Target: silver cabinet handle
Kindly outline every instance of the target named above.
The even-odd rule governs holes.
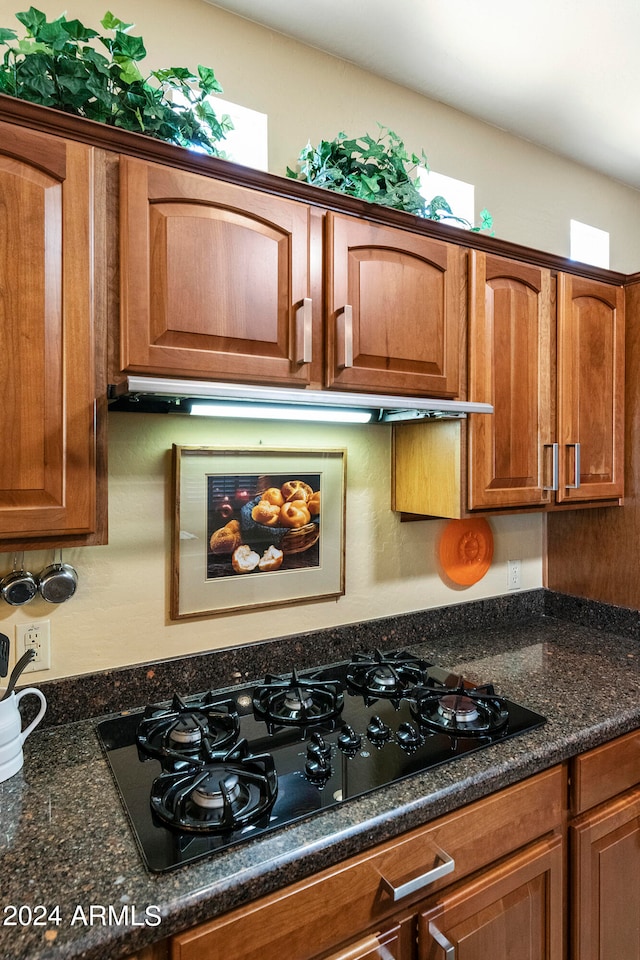
[[[296,312],[296,360],[298,364],[304,364],[312,362],[312,298],[304,298],[301,305]]]
[[[439,848],[435,851],[442,862],[425,873],[397,887],[392,884],[382,876],[382,881],[385,887],[392,895],[394,902],[402,899],[410,894],[420,890],[444,876],[452,872],[455,868],[455,860]]]
[[[351,304],[345,304],[337,319],[338,355],[338,366],[345,368],[353,367],[353,312]]]
[[[445,960],[455,960],[455,947],[444,935],[438,928],[433,921],[429,921],[429,934],[444,951]]]
[[[565,485],[567,489],[578,489],[580,486],[580,442],[570,443],[566,444],[566,447],[574,447],[574,483]]]
[[[543,444],[544,448],[551,446],[552,450],[552,481],[550,486],[543,486],[543,491],[557,491],[559,487],[559,444],[557,442],[550,444]]]

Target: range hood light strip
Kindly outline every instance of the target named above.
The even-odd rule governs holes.
[[[225,403],[237,403],[253,409],[251,416],[255,416],[256,404],[282,407],[285,411],[292,406],[308,411],[319,410],[369,412],[366,422],[386,422],[435,417],[463,417],[470,413],[493,414],[492,404],[434,398],[338,392],[331,390],[317,390],[288,387],[283,388],[221,382],[177,380],[142,376],[129,376],[126,383],[111,387],[109,391],[111,399],[116,400],[120,397],[151,397],[155,399],[194,404],[198,402]],[[311,416],[307,415],[304,419],[311,420]]]
[[[208,417],[248,419],[270,419],[274,420],[354,424],[370,423],[375,415],[369,410],[318,408],[309,406],[301,407],[287,404],[279,407],[247,402],[243,403],[223,402],[218,403],[193,401],[189,412],[192,415]]]

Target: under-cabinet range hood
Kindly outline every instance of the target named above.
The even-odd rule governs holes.
[[[122,411],[197,414],[205,416],[318,420],[325,422],[382,423],[435,418],[462,418],[471,413],[492,414],[492,404],[417,397],[391,396],[369,394],[282,388],[208,381],[197,381],[131,376],[123,384],[109,386],[110,410]]]

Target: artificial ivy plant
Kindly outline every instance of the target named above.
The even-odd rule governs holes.
[[[0,47],[7,47],[0,65],[0,92],[103,123],[146,134],[171,143],[200,148],[213,155],[222,155],[218,144],[234,126],[227,115],[217,116],[208,98],[223,91],[211,67],[198,66],[196,74],[184,67],[154,70],[145,78],[137,65],[146,55],[143,39],[129,34],[131,27],[107,11],[101,22],[103,34],[63,15],[49,23],[44,13],[31,6],[28,11],[15,14],[27,31],[22,40],[13,29],[0,28]],[[185,102],[173,102],[168,98],[177,91]]]
[[[377,139],[367,134],[352,139],[342,131],[332,140],[323,140],[314,148],[310,142],[303,148],[298,159],[299,171],[287,167],[287,176],[324,188],[403,211],[431,220],[455,223],[474,231],[489,230],[493,227],[492,217],[486,209],[481,210],[481,223],[475,226],[464,218],[455,215],[445,198],[437,195],[428,202],[419,190],[420,181],[416,171],[420,166],[428,171],[428,161],[423,149],[419,155],[413,153],[409,154],[402,139],[388,127],[378,124],[379,132]]]

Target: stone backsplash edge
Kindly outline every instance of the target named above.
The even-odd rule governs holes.
[[[357,650],[390,649],[414,645],[446,635],[493,628],[546,616],[569,620],[599,629],[634,635],[640,635],[640,612],[559,594],[541,588],[511,594],[278,638],[182,657],[124,667],[33,684],[46,695],[48,706],[42,726],[54,726],[142,707],[146,704],[169,699],[175,691],[187,694],[260,680],[267,673],[289,673],[294,667],[306,668],[347,659]]]

